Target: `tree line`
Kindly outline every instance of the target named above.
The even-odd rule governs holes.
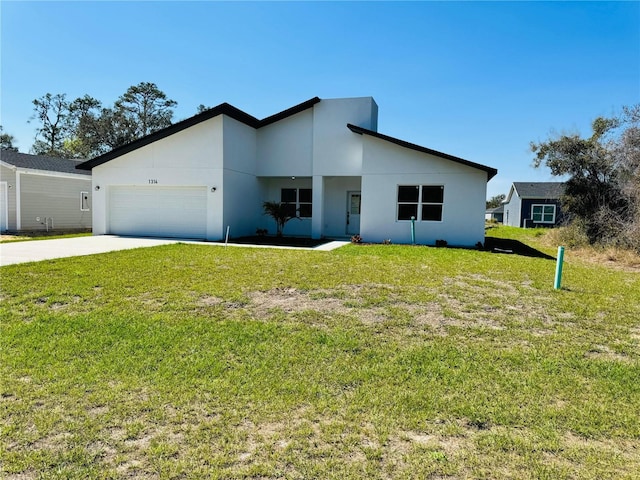
[[[534,167],[546,165],[554,176],[566,177],[564,196],[561,200],[563,210],[572,229],[586,238],[589,243],[626,247],[640,252],[640,104],[623,108],[621,114],[608,118],[600,117],[593,121],[591,135],[584,138],[578,135],[563,135],[540,142],[531,142],[531,149],[534,154]]]
[[[36,123],[36,137],[30,152],[35,154],[66,158],[78,158],[87,159],[97,156],[149,134],[171,125],[174,112],[177,102],[171,99],[152,82],[142,82],[129,88],[109,107],[94,97],[87,95],[71,100],[63,93],[54,94],[48,93],[33,100],[33,114],[29,121]],[[15,149],[13,136],[2,131],[0,126],[0,138],[2,149]]]

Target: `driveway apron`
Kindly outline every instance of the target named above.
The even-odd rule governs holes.
[[[166,239],[123,237],[108,235],[101,235],[70,238],[4,243],[0,244],[0,266],[61,258],[96,254],[114,251],[179,243],[180,239]]]

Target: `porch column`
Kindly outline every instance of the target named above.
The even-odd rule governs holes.
[[[324,205],[324,180],[322,175],[314,175],[312,178],[312,222],[311,237],[314,239],[320,239],[323,234],[323,221],[324,213],[323,215]]]

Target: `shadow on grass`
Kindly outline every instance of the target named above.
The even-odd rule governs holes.
[[[533,248],[521,242],[516,240],[491,237],[485,237],[485,250],[491,251],[495,253],[502,253],[513,254],[530,257],[541,258],[551,260],[556,260],[555,257],[551,256]]]
[[[330,239],[315,239],[299,237],[293,237],[255,236],[245,236],[247,237],[231,238],[229,239],[229,243],[240,244],[247,244],[271,246],[277,246],[300,247],[312,248],[333,241]],[[218,243],[225,243],[222,241]]]

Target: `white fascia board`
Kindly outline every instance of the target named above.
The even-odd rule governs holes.
[[[68,173],[62,172],[57,172],[41,170],[25,168],[20,167],[16,167],[16,171],[22,174],[35,175],[63,178],[86,180],[91,183],[91,176],[89,175]]]
[[[17,168],[16,166],[8,163],[4,161],[0,160],[0,165],[3,166],[7,168],[15,171]]]

